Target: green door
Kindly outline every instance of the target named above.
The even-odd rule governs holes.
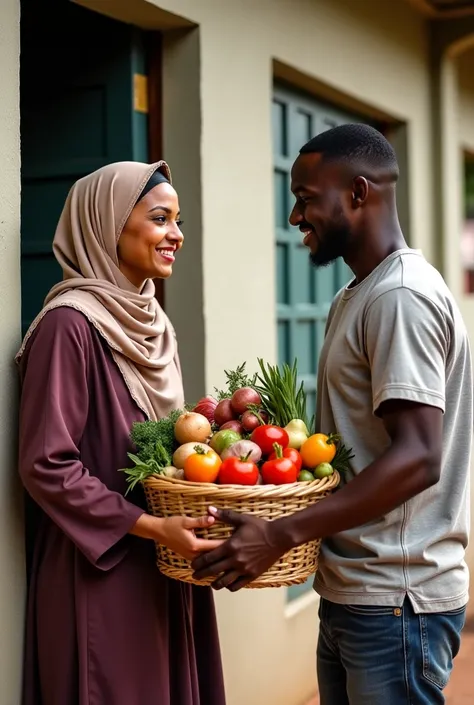
[[[301,232],[288,224],[288,217],[294,201],[290,188],[290,174],[292,165],[300,149],[309,139],[326,130],[342,124],[365,121],[359,116],[353,115],[282,87],[277,87],[274,91],[272,111],[273,132],[276,246],[276,274],[278,342],[279,363],[297,361],[300,378],[304,383],[309,405],[309,416],[314,412],[316,397],[316,381],[319,353],[323,342],[326,320],[332,300],[336,294],[351,278],[351,272],[342,259],[327,267],[316,269],[310,264],[307,249],[303,246]],[[302,585],[289,588],[288,595],[290,600],[307,591],[311,587],[312,579]]]
[[[41,308],[46,292],[62,277],[51,250],[56,225],[67,194],[74,181],[109,162],[124,160],[147,160],[147,114],[134,110],[133,95],[134,74],[144,74],[145,62],[142,33],[132,26],[123,24],[76,5],[69,0],[48,0],[49,14],[45,12],[44,4],[33,0],[22,0],[21,31],[21,144],[22,166],[21,227],[22,325],[24,331]]]

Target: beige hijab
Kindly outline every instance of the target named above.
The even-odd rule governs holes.
[[[153,173],[159,169],[171,182],[171,175],[167,162],[161,161],[151,165],[135,162],[121,162],[108,165],[77,181],[71,188],[58,224],[53,244],[53,252],[63,271],[63,281],[52,288],[47,297],[43,308],[28,330],[16,359],[20,358],[32,333],[48,311],[61,306],[67,306],[82,312],[108,344],[132,397],[149,419],[157,419],[184,405],[182,381],[175,334],[171,324],[155,298],[155,287],[152,280],[147,280],[141,292],[120,272],[116,247],[124,226],[141,192]]]

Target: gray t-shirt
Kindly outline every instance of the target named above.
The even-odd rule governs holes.
[[[318,384],[317,429],[325,433],[337,431],[355,454],[346,482],[359,473],[386,450],[390,442],[382,421],[375,413],[381,403],[393,399],[403,399],[438,407],[443,411],[443,449],[441,475],[438,483],[378,520],[323,540],[315,588],[321,596],[336,603],[400,606],[407,594],[416,612],[437,612],[455,609],[465,604],[468,598],[468,570],[464,560],[469,528],[469,486],[473,396],[471,363],[468,336],[456,303],[440,274],[416,250],[404,249],[389,255],[362,283],[339,292],[331,308],[319,364]]]

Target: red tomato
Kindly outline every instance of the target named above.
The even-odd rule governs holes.
[[[261,471],[264,483],[277,485],[293,483],[297,481],[298,472],[296,467],[290,459],[284,457],[266,461],[263,465]]]
[[[261,425],[252,432],[251,439],[254,442],[260,447],[264,455],[270,455],[274,449],[273,446],[276,443],[285,448],[289,445],[289,436],[285,429],[279,427],[274,425]]]
[[[300,454],[296,449],[287,447],[283,451],[283,457],[291,460],[296,467],[297,471],[299,472],[301,468],[303,463],[302,458]],[[275,451],[269,456],[269,460],[272,460],[278,458]]]
[[[223,461],[220,468],[219,475],[219,484],[257,485],[259,477],[259,471],[257,465],[251,461],[245,460],[238,457],[229,457]]]

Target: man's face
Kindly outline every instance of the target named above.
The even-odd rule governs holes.
[[[309,248],[311,261],[316,266],[326,266],[338,258],[346,255],[352,236],[352,227],[344,209],[346,200],[350,199],[351,191],[348,185],[344,184],[341,169],[335,164],[322,164],[320,154],[303,154],[296,159],[291,172],[291,190],[297,200],[288,220],[292,226],[298,227],[304,235],[303,244]]]

